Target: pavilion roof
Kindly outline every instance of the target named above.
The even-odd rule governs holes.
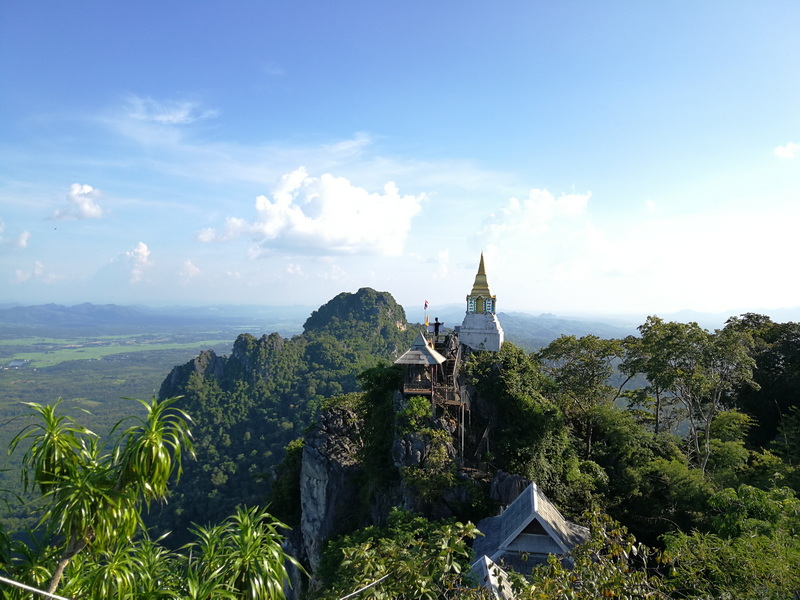
[[[410,349],[393,362],[396,364],[427,365],[439,365],[445,362],[446,358],[434,349],[428,340],[420,333]]]

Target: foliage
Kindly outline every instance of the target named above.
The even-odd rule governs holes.
[[[753,418],[753,425],[749,431],[746,440],[750,448],[768,448],[773,441],[783,442],[779,432],[789,414],[800,405],[800,396],[797,392],[800,387],[800,323],[775,323],[767,316],[748,313],[738,317],[733,317],[728,320],[726,327],[751,335],[754,340],[753,353],[755,364],[753,379],[756,385],[739,384],[730,394],[730,402],[738,409]]]
[[[659,554],[637,541],[625,528],[605,515],[594,513],[590,517],[591,540],[574,548],[567,562],[552,555],[547,564],[534,569],[528,581],[515,580],[514,593],[519,600],[548,600],[554,598],[574,600],[594,600],[599,598],[638,599],[667,599],[668,588],[652,570],[660,560]]]
[[[63,588],[60,592],[68,597],[111,598],[122,600],[175,600],[216,598],[235,600],[281,599],[285,597],[284,591],[289,582],[287,565],[303,570],[282,548],[283,535],[279,532],[286,527],[261,508],[238,508],[236,512],[219,525],[192,529],[195,540],[179,551],[172,551],[164,547],[159,540],[152,540],[145,534],[134,542],[120,537],[102,551],[82,554],[76,557],[65,570]],[[33,565],[18,562],[10,574],[37,588],[43,584]],[[26,598],[26,593],[14,588],[7,591],[4,596],[10,600]]]
[[[541,393],[548,390],[548,381],[541,373],[534,358],[507,341],[498,353],[479,353],[471,355],[466,365],[469,380],[476,389],[480,402],[491,407],[494,421],[490,422],[489,451],[494,455],[493,464],[509,472],[535,478],[538,484],[558,503],[569,495],[565,483],[579,478],[578,461],[571,447],[569,436],[562,411]]]
[[[283,461],[276,467],[276,474],[272,489],[271,500],[271,509],[274,515],[292,527],[299,525],[301,516],[300,491],[300,481],[304,438],[299,438],[287,444]]]
[[[394,466],[391,455],[391,446],[394,434],[395,415],[392,403],[395,391],[401,387],[403,372],[399,366],[384,363],[363,371],[358,377],[364,391],[363,415],[364,421],[364,441],[361,458],[368,481],[379,487],[385,487],[397,479],[397,470]]]
[[[248,334],[238,336],[230,357],[220,357],[213,353],[203,353],[191,362],[174,369],[163,383],[160,396],[183,394],[181,407],[195,415],[196,450],[200,459],[197,464],[189,465],[182,481],[175,489],[170,504],[160,515],[158,522],[161,530],[173,529],[177,534],[174,541],[181,542],[183,533],[192,521],[216,522],[224,518],[238,503],[257,504],[265,502],[270,495],[285,448],[313,423],[327,398],[359,400],[347,395],[359,392],[364,382],[359,375],[408,348],[416,334],[408,327],[403,310],[388,294],[365,288],[354,294],[342,293],[313,313],[306,322],[303,334],[286,340],[276,333],[258,338]],[[380,401],[375,394],[365,399],[365,411],[375,416]]]
[[[614,363],[623,355],[623,344],[617,340],[603,340],[592,334],[579,338],[572,336],[562,336],[538,353],[537,358],[542,361],[545,373],[552,377],[557,387],[557,392],[554,396],[570,421],[574,423],[585,442],[584,460],[592,457],[592,445],[594,429],[591,413],[594,408],[606,404],[610,404],[619,395],[619,391],[608,383],[615,370]]]
[[[284,587],[288,582],[287,561],[296,567],[300,566],[296,560],[286,555],[281,546],[281,536],[277,529],[286,529],[285,525],[273,519],[264,509],[238,507],[235,514],[221,524],[213,527],[197,527],[194,532],[199,541],[190,544],[187,565],[188,571],[199,573],[201,580],[218,579],[224,582],[224,586],[235,598],[243,600],[284,598]]]
[[[28,546],[0,531],[0,571],[26,584],[41,588],[49,579],[48,590],[52,594],[63,581],[63,593],[75,597],[134,599],[213,597],[247,600],[284,597],[288,565],[300,566],[281,549],[283,524],[273,519],[263,508],[240,509],[219,525],[192,530],[199,540],[187,546],[188,554],[174,553],[160,545],[161,540],[152,541],[142,527],[141,510],[152,502],[164,502],[170,482],[181,475],[181,455],[192,450],[188,415],[174,407],[175,399],[140,401],[145,409],[145,418],[134,417],[114,428],[109,439],[102,444],[91,431],[58,412],[59,402],[52,406],[30,405],[35,420],[20,431],[10,444],[10,453],[28,441],[22,476],[27,489],[37,488],[43,498],[40,530],[33,532]],[[20,599],[25,593],[14,588],[3,596]]]
[[[104,552],[120,540],[129,540],[141,528],[141,504],[165,500],[169,478],[181,476],[181,452],[192,452],[188,415],[173,406],[177,399],[172,398],[161,401],[154,398],[149,402],[140,401],[146,409],[146,418],[134,418],[134,423],[121,434],[103,445],[92,432],[57,412],[58,405],[44,406],[33,403],[29,405],[36,420],[21,431],[11,442],[10,453],[23,442],[30,439],[30,446],[24,456],[22,476],[26,491],[35,487],[42,493],[44,505],[39,534],[60,548],[58,563],[52,574],[48,590],[54,592],[66,567],[75,556],[85,549],[91,552]]]
[[[745,385],[756,385],[752,378],[754,365],[750,352],[753,345],[752,335],[732,325],[711,334],[695,323],[666,322],[652,315],[639,329],[646,342],[640,350],[645,355],[627,368],[642,369],[653,387],[671,394],[685,408],[689,433],[688,439],[691,459],[704,473],[711,454],[711,426],[718,412],[723,408],[727,395],[736,388]]]
[[[473,525],[453,522],[433,522],[400,510],[393,510],[385,528],[370,527],[331,542],[326,549],[320,574],[321,586],[316,597],[320,599],[337,599],[379,580],[378,584],[363,591],[359,596],[365,598],[382,598],[433,599],[457,596],[461,576],[469,564],[471,554],[467,541],[479,534]]]
[[[715,494],[708,503],[714,512],[713,531],[709,533],[676,531],[665,536],[666,552],[672,563],[669,581],[682,596],[693,598],[733,598],[776,599],[794,597],[800,585],[800,503],[789,489],[760,490],[747,486],[740,486],[737,490],[727,489]]]

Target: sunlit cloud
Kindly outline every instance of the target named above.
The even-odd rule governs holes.
[[[790,142],[784,145],[776,147],[773,151],[773,154],[777,157],[783,159],[792,159],[797,158],[800,154],[800,144],[792,142]]]
[[[52,215],[53,219],[61,220],[94,219],[100,218],[107,213],[96,201],[101,195],[100,191],[95,189],[89,185],[73,183],[67,195],[67,206],[56,210]]]
[[[276,249],[289,249],[297,253],[322,255],[363,254],[394,256],[401,254],[414,216],[420,212],[425,195],[401,195],[395,183],[389,182],[384,185],[382,193],[372,193],[353,184],[345,178],[324,174],[319,177],[311,177],[304,167],[283,176],[269,197],[262,195],[256,199],[256,217],[252,222],[238,217],[229,217],[221,231],[211,228],[198,232],[197,239],[203,242],[228,241],[247,235],[256,243],[259,251],[270,251]]]
[[[4,249],[23,249],[27,247],[31,234],[27,230],[15,236],[11,237],[7,236],[5,230],[5,224],[1,218],[0,221],[0,252]]]
[[[538,235],[546,232],[559,223],[573,220],[584,215],[591,193],[562,195],[557,198],[547,190],[532,189],[526,199],[511,198],[506,205],[489,217],[481,233],[492,239],[511,235],[518,236],[522,235],[529,236]]]
[[[122,256],[125,258],[130,268],[130,283],[138,283],[144,280],[145,270],[153,264],[150,260],[150,251],[145,243],[139,242],[136,247],[132,250],[124,252]]]

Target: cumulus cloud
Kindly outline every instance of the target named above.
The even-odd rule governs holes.
[[[128,101],[128,107],[127,116],[135,120],[163,125],[185,125],[216,116],[218,112],[214,110],[204,109],[199,103],[192,101],[158,101],[151,98],[135,96],[129,96]]]
[[[36,278],[41,278],[44,274],[44,267],[43,263],[39,261],[35,261],[33,268],[29,270],[17,269],[15,270],[14,281],[16,283],[21,283]]]
[[[527,198],[522,200],[511,198],[506,206],[490,216],[481,233],[488,234],[490,238],[497,238],[508,235],[527,235],[532,236],[545,233],[556,223],[581,217],[585,212],[592,193],[562,195],[556,199],[548,190],[532,189]]]
[[[15,269],[12,281],[15,283],[23,283],[29,281],[39,281],[45,283],[52,283],[62,278],[62,277],[47,270],[41,261],[35,261],[33,267],[29,269]]]
[[[102,217],[107,212],[96,203],[96,199],[100,196],[100,192],[89,185],[75,183],[71,185],[66,199],[68,203],[66,207],[55,211],[52,216],[53,219],[63,220],[86,219],[93,219]]]
[[[784,145],[776,147],[773,151],[773,154],[777,157],[783,159],[792,159],[797,158],[800,154],[800,144],[792,142],[790,142]]]
[[[136,247],[132,250],[124,252],[122,256],[126,259],[130,267],[130,283],[138,283],[144,280],[145,269],[153,264],[150,260],[150,251],[145,243],[139,242]]]
[[[5,232],[5,225],[2,219],[0,219],[0,249],[6,248],[15,249],[23,249],[27,247],[31,232],[25,231],[18,235],[13,237],[8,237]]]
[[[371,193],[363,188],[355,186],[345,178],[324,174],[319,177],[311,177],[304,167],[283,176],[269,197],[262,195],[256,199],[256,217],[252,222],[236,217],[228,218],[222,231],[211,228],[198,232],[198,239],[204,242],[233,240],[247,234],[257,243],[260,249],[285,248],[301,254],[371,254],[394,256],[401,254],[413,217],[420,212],[424,195],[401,195],[394,182],[385,183],[382,193]]]

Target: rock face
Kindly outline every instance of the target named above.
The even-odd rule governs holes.
[[[530,480],[518,475],[513,475],[502,471],[498,471],[492,480],[490,486],[490,498],[496,502],[502,507],[507,507],[531,484]]]
[[[160,389],[159,396],[165,398],[182,394],[191,375],[195,373],[203,377],[214,378],[221,378],[225,369],[226,357],[220,357],[212,350],[207,350],[202,352],[194,359],[183,365],[174,367],[162,384]]]
[[[312,571],[316,569],[320,558],[322,546],[326,540],[351,528],[357,517],[352,509],[358,505],[358,481],[362,468],[357,458],[361,443],[361,422],[355,413],[348,409],[338,408],[324,413],[311,432],[306,436],[301,467],[301,516],[302,550]]]

